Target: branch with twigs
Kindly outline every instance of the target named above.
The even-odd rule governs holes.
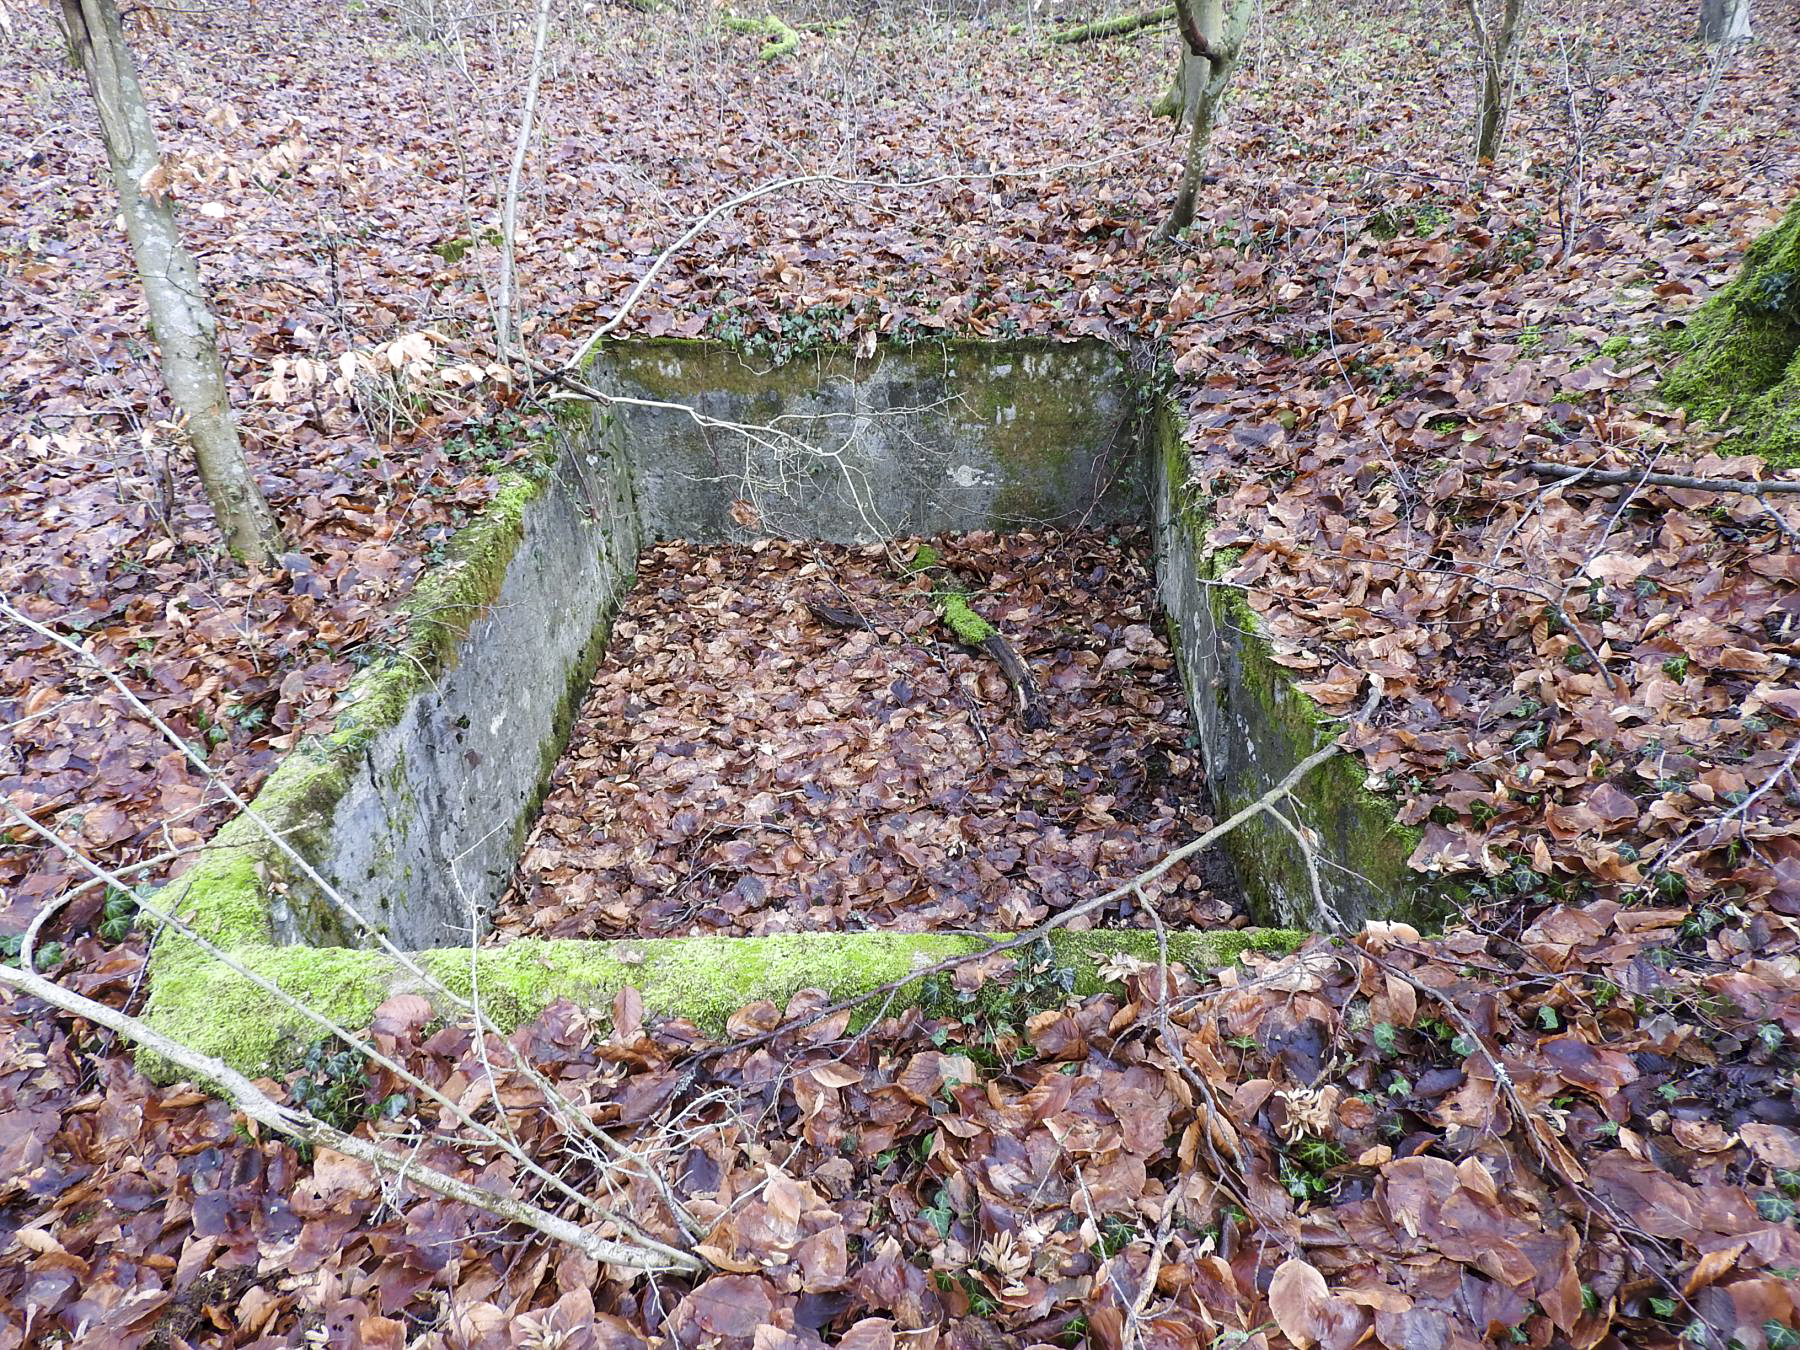
[[[564,1179],[546,1170],[524,1150],[469,1114],[463,1104],[450,1098],[360,1036],[302,1001],[214,944],[157,902],[154,896],[136,890],[123,876],[94,862],[68,842],[9,803],[4,803],[10,821],[32,832],[92,875],[86,885],[105,884],[124,893],[154,922],[171,929],[283,1007],[308,1020],[443,1109],[475,1135],[477,1146],[502,1148],[542,1183],[631,1235],[635,1241],[675,1263],[670,1268],[685,1268],[691,1256],[654,1238],[629,1217],[617,1213],[571,1187]],[[20,968],[37,976],[34,959],[35,943],[44,923],[75,894],[79,886],[46,904],[34,917],[21,941]],[[681,1207],[669,1195],[664,1199],[678,1223],[687,1218]]]
[[[1772,494],[1800,493],[1800,480],[1781,479],[1765,480],[1739,479],[1632,470],[1621,470],[1533,461],[1523,467],[1536,476],[1567,480],[1579,480],[1584,483],[1602,486],[1628,485],[1666,487],[1730,494],[1761,496]]]
[[[371,923],[270,823],[207,763],[204,757],[149,707],[128,684],[95,655],[71,639],[28,617],[0,594],[0,616],[67,651],[118,690],[135,713],[146,720],[246,817],[275,849],[319,890],[324,899],[365,933],[438,1001],[472,1017],[477,1035],[492,1038],[507,1053],[511,1065],[541,1093],[546,1106],[574,1138],[590,1140],[621,1165],[655,1178],[649,1163],[589,1118],[586,1112],[565,1097],[546,1076],[487,1019],[478,1002],[462,996],[439,980]],[[24,817],[36,830],[38,823]],[[9,807],[9,814],[24,815]]]
[[[706,1267],[695,1257],[614,1241],[528,1202],[498,1194],[419,1163],[329,1125],[307,1111],[277,1103],[247,1078],[218,1059],[196,1052],[129,1015],[71,991],[33,971],[0,965],[0,986],[10,987],[69,1014],[111,1030],[165,1058],[198,1079],[220,1087],[244,1116],[293,1140],[326,1148],[366,1164],[385,1175],[531,1229],[605,1264],[646,1271],[700,1271]]]

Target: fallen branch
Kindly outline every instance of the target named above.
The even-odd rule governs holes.
[[[11,987],[70,1014],[114,1031],[223,1090],[246,1117],[293,1140],[335,1151],[403,1181],[525,1227],[577,1249],[598,1262],[643,1271],[700,1271],[706,1267],[696,1258],[658,1253],[599,1237],[579,1225],[522,1200],[497,1194],[423,1165],[330,1126],[306,1111],[276,1103],[250,1080],[221,1061],[189,1049],[129,1015],[68,990],[34,972],[0,965],[0,986]]]
[[[817,619],[828,626],[863,631],[871,631],[874,625],[862,615],[852,610],[832,605],[823,601],[809,599],[804,602],[807,609]]]
[[[42,927],[83,888],[104,883],[130,896],[144,915],[183,936],[240,977],[255,985],[270,999],[311,1022],[444,1109],[476,1136],[476,1146],[502,1148],[536,1178],[631,1236],[649,1250],[661,1252],[678,1265],[690,1259],[688,1254],[660,1242],[629,1217],[616,1213],[544,1168],[515,1140],[506,1139],[468,1113],[461,1101],[454,1100],[352,1031],[298,999],[211,942],[173,914],[161,908],[154,897],[138,892],[123,876],[94,862],[57,834],[34,821],[10,803],[0,802],[10,817],[92,875],[89,881],[72,888],[42,906],[22,937],[19,964],[27,974],[37,975],[33,953]],[[656,1183],[661,1179],[646,1161],[630,1154],[637,1171]],[[674,1219],[685,1227],[683,1210],[671,1195],[664,1198]],[[489,1065],[490,1081],[495,1077]]]
[[[931,604],[943,623],[962,644],[984,651],[997,663],[1014,693],[1021,725],[1028,731],[1041,729],[1049,723],[1039,687],[1026,662],[998,629],[974,610],[964,584],[943,564],[936,548],[921,544],[911,560],[903,565],[910,574],[940,571],[943,581],[932,588]]]
[[[1061,44],[1073,44],[1092,40],[1129,34],[1145,28],[1172,21],[1177,17],[1176,5],[1171,4],[1145,12],[1082,23],[1059,29],[1050,35],[1050,42]]]
[[[1629,470],[1598,469],[1590,466],[1568,465],[1544,462],[1531,462],[1523,467],[1537,476],[1561,479],[1579,479],[1585,483],[1604,486],[1631,485],[1669,487],[1703,491],[1761,496],[1772,493],[1800,493],[1800,480],[1745,480]]]
[[[949,587],[939,591],[933,598],[934,607],[945,624],[962,644],[983,650],[996,662],[1014,692],[1020,723],[1027,730],[1038,730],[1049,724],[1040,689],[1027,664],[1008,640],[989,622],[976,613],[962,590]]]
[[[762,34],[770,40],[758,51],[759,60],[772,62],[793,52],[799,44],[799,32],[772,13],[757,19],[745,18],[727,13],[720,17],[720,25],[729,32]]]

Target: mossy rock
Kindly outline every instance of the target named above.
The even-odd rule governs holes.
[[[1737,277],[1697,311],[1687,326],[1668,340],[1668,347],[1680,360],[1664,378],[1661,393],[1709,424],[1736,428],[1726,445],[1730,451],[1758,454],[1778,467],[1800,464],[1800,202],[1797,198],[1779,225],[1751,244]]]

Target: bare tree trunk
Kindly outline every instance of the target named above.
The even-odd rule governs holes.
[[[1169,87],[1153,104],[1151,110],[1155,115],[1174,117],[1180,125],[1188,123],[1210,73],[1210,62],[1188,49],[1184,41],[1180,49],[1180,58]]]
[[[541,83],[551,0],[538,0],[527,89],[520,117],[520,125],[503,197],[501,227],[501,279],[496,311],[497,346],[502,361],[510,360],[516,345],[515,305],[517,284],[516,261],[517,206],[522,174],[532,135],[535,112]]]
[[[1177,0],[1177,21],[1184,45],[1183,86],[1190,57],[1198,62],[1198,89],[1192,99],[1189,138],[1182,181],[1174,207],[1160,229],[1157,237],[1168,238],[1191,223],[1198,191],[1202,182],[1218,108],[1234,72],[1257,0]]]
[[[1476,158],[1478,162],[1492,160],[1497,155],[1503,140],[1510,100],[1508,81],[1524,9],[1524,0],[1503,0],[1498,31],[1494,32],[1482,11],[1482,0],[1463,0],[1471,21],[1481,69],[1476,125]]]
[[[247,465],[230,410],[228,390],[218,350],[216,325],[200,282],[197,266],[180,239],[155,132],[124,40],[116,0],[61,0],[62,16],[74,56],[79,60],[92,91],[133,257],[143,285],[168,394],[184,418],[202,481],[230,553],[244,560],[267,565],[283,547],[276,522]]]
[[[1702,0],[1700,20],[1700,38],[1707,43],[1737,41],[1751,37],[1751,0]]]

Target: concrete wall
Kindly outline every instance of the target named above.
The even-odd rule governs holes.
[[[602,430],[609,420],[597,412],[584,419],[586,429],[568,436],[541,492],[521,512],[519,537],[496,596],[469,625],[454,660],[408,703],[396,722],[373,737],[334,812],[319,862],[328,879],[353,898],[403,947],[418,948],[465,941],[503,891],[603,646],[613,615],[634,577],[639,538],[631,501],[628,459]],[[277,942],[316,940],[290,905],[274,925]]]
[[[1145,518],[1147,498],[1139,407],[1120,354],[1103,343],[945,341],[883,348],[861,361],[844,348],[810,353],[773,369],[714,343],[633,340],[601,351],[589,377],[608,392],[643,401],[619,410],[636,467],[637,502],[646,538],[686,537],[711,542],[751,537],[731,513],[734,501],[747,500],[769,533],[850,543],[1037,524],[1094,525]],[[705,421],[769,427],[748,438]],[[663,405],[689,403],[705,420]]]
[[[229,823],[156,904],[290,994],[339,1009],[351,1022],[412,977],[341,918],[272,833],[443,980],[468,971],[468,932],[503,891],[634,570],[641,540],[678,535],[713,541],[744,537],[732,504],[748,496],[768,531],[846,541],[1026,525],[1156,520],[1160,599],[1169,613],[1212,789],[1222,816],[1256,798],[1335,730],[1274,661],[1240,592],[1218,583],[1232,559],[1206,550],[1205,501],[1185,479],[1189,463],[1172,416],[1148,420],[1119,356],[1102,346],[947,342],[883,351],[867,362],[828,352],[767,372],[716,345],[632,342],[604,353],[591,378],[637,404],[569,415],[533,474],[508,477],[491,505],[452,542],[450,560],[424,574],[407,603],[397,654],[358,675],[337,730],[287,755],[246,814]],[[1429,900],[1405,865],[1413,840],[1392,821],[1392,803],[1363,791],[1359,761],[1339,755],[1300,786],[1295,814],[1318,837],[1325,907],[1315,906],[1299,850],[1277,823],[1263,819],[1235,832],[1226,844],[1258,921],[1299,928],[1356,927],[1366,915],[1423,917]],[[151,952],[149,1019],[253,1072],[282,1062],[319,1032],[242,976],[230,976],[193,940],[164,932]],[[561,995],[586,997],[638,975],[646,952],[692,953],[677,942],[550,943],[521,939],[481,954],[509,1026]],[[735,1006],[759,987],[720,972],[756,968],[771,939],[729,941],[733,962],[705,961],[689,992],[657,986],[658,1013]],[[792,428],[841,457],[795,456],[652,402],[691,401],[705,418]],[[1146,939],[1138,932],[1086,935],[1115,950]],[[1300,935],[1267,932],[1246,938],[1285,951]],[[942,935],[894,935],[926,948]],[[780,980],[814,981],[788,963]]]
[[[1189,478],[1189,460],[1175,417],[1164,414],[1154,457],[1158,595],[1171,627],[1216,814],[1221,819],[1261,797],[1342,728],[1296,687],[1294,674],[1275,661],[1242,590],[1221,582],[1235,556],[1206,548],[1207,501]],[[1294,792],[1287,815],[1317,839],[1318,893],[1302,850],[1289,831],[1265,814],[1241,825],[1223,841],[1256,922],[1324,931],[1356,931],[1370,917],[1431,921],[1436,901],[1406,864],[1418,837],[1394,821],[1395,802],[1364,789],[1361,760],[1341,753],[1310,773]]]

